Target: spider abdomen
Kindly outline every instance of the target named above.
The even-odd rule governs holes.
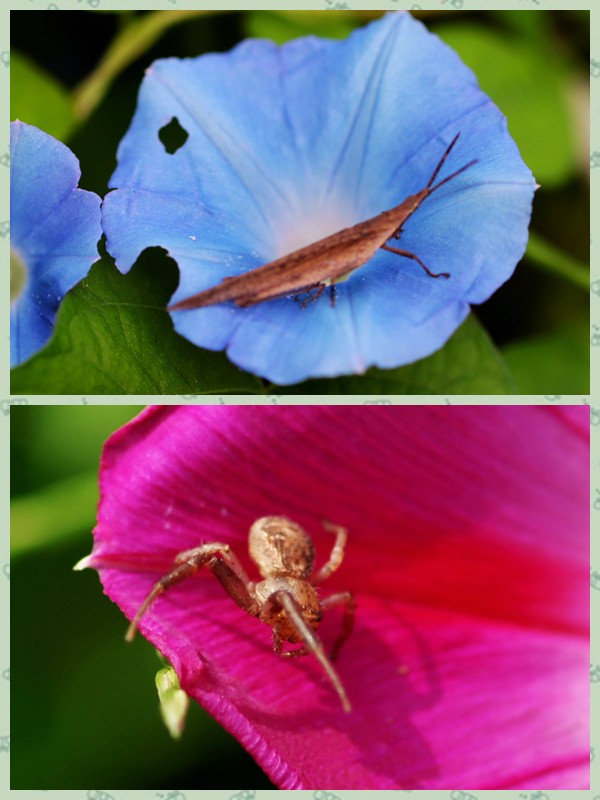
[[[251,527],[249,534],[249,548],[250,556],[257,565],[262,577],[267,578],[278,575],[299,578],[305,578],[311,573],[314,556],[314,550],[313,543],[301,526],[285,517],[277,516],[269,516],[258,519]]]

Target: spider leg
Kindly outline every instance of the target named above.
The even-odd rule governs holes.
[[[276,654],[283,658],[292,658],[307,655],[311,655],[315,652],[306,646],[296,649],[282,652],[283,640],[276,630],[273,628],[273,634],[274,650]]]
[[[297,649],[278,653],[281,657],[290,658],[313,654],[313,651],[305,647]]]
[[[301,607],[290,593],[283,590],[279,590],[270,595],[267,602],[277,604],[285,611],[288,618],[295,628],[297,633],[304,643],[307,650],[318,658],[337,692],[346,713],[352,709],[340,678],[326,654],[321,642],[308,625],[303,617]],[[281,639],[274,634],[276,653],[281,651]]]
[[[321,601],[321,607],[324,613],[327,609],[337,605],[344,604],[344,614],[342,622],[342,629],[330,652],[331,661],[335,661],[342,646],[353,630],[356,606],[356,600],[351,592],[346,591],[334,594]],[[280,640],[275,642],[275,649],[277,653],[283,657],[291,658],[311,654],[312,650],[307,647],[281,652],[281,639],[277,637]]]
[[[334,606],[344,604],[344,614],[342,624],[342,629],[332,648],[330,656],[332,661],[336,659],[342,646],[351,633],[353,629],[356,605],[356,601],[353,594],[349,590],[331,595],[321,601],[321,608],[324,611]]]
[[[347,538],[347,529],[324,520],[322,523],[324,528],[336,534],[336,538],[329,559],[310,580],[313,585],[317,585],[329,577],[339,567],[343,560]]]
[[[229,545],[221,543],[210,543],[180,553],[175,557],[173,569],[157,582],[138,609],[131,622],[125,637],[127,641],[132,641],[140,619],[156,599],[167,590],[199,572],[204,565],[211,570],[231,597],[242,609],[255,616],[259,614],[259,606],[253,591],[253,585]]]

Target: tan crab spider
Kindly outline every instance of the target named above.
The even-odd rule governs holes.
[[[156,583],[134,616],[126,635],[128,642],[133,639],[139,621],[156,598],[169,588],[194,575],[204,566],[211,570],[234,601],[244,610],[272,627],[275,652],[285,658],[313,654],[318,658],[337,692],[345,711],[350,712],[351,706],[342,683],[332,663],[353,628],[355,600],[351,592],[340,592],[320,600],[315,587],[329,577],[342,563],[348,534],[345,528],[323,521],[324,528],[335,533],[336,538],[328,561],[311,577],[314,558],[314,547],[311,539],[299,525],[283,516],[267,516],[256,521],[249,530],[249,553],[264,580],[256,583],[251,581],[228,544],[213,542],[179,553],[175,558],[173,569]],[[333,606],[344,604],[342,629],[328,657],[320,640],[314,632],[322,620],[324,612]],[[282,651],[283,642],[304,644],[301,648]]]

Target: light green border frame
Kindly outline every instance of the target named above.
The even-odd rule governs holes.
[[[348,7],[354,10],[446,9],[479,10],[557,10],[570,9],[589,10],[591,15],[591,117],[590,178],[592,233],[591,244],[591,396],[409,396],[377,397],[361,395],[312,397],[294,396],[176,396],[172,397],[152,396],[11,396],[9,388],[9,325],[8,302],[0,306],[0,422],[0,475],[5,478],[0,485],[0,523],[3,533],[0,545],[0,727],[0,791],[3,797],[26,800],[196,800],[207,798],[218,800],[264,800],[281,796],[277,790],[239,791],[213,790],[71,790],[67,791],[9,790],[10,747],[9,702],[10,679],[9,608],[10,569],[9,560],[9,418],[11,405],[77,404],[130,405],[145,403],[184,404],[200,402],[204,404],[427,404],[585,404],[591,406],[592,471],[590,492],[592,531],[600,531],[600,274],[597,255],[600,248],[600,203],[598,198],[600,177],[600,2],[593,0],[436,0],[372,2],[355,0],[310,0],[303,2],[280,0],[213,2],[197,0],[148,0],[143,4],[113,0],[13,0],[0,5],[0,107],[5,135],[0,141],[0,255],[4,264],[9,264],[8,222],[9,218],[9,91],[10,59],[9,10],[111,10],[209,9],[274,9],[321,10]],[[591,730],[591,789],[587,791],[470,791],[465,790],[385,791],[326,790],[293,792],[293,796],[315,800],[353,800],[374,796],[380,800],[400,800],[410,794],[414,800],[600,800],[600,636],[594,633],[594,625],[600,631],[600,546],[592,534],[590,580],[592,627],[590,666],[592,717]],[[9,297],[9,272],[6,268],[4,280],[5,296]]]

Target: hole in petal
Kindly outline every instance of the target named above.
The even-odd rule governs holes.
[[[164,146],[167,153],[172,154],[176,153],[185,143],[189,137],[188,133],[180,124],[177,118],[173,117],[170,122],[159,130],[159,139]]]
[[[21,256],[11,247],[10,252],[10,299],[12,304],[21,295],[27,278],[27,270],[24,262]]]

